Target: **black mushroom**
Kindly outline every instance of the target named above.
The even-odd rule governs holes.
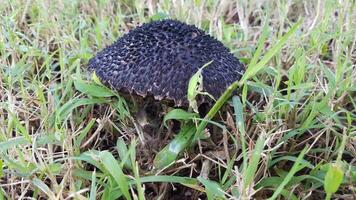
[[[203,69],[202,75],[203,79],[203,92],[207,92],[217,99],[224,92],[227,87],[235,81],[240,79],[244,71],[242,64],[229,51],[221,42],[215,39],[194,26],[190,25],[174,20],[162,20],[144,24],[132,30],[120,38],[113,44],[105,48],[89,61],[89,70],[94,71],[102,83],[121,92],[140,95],[141,97],[152,96],[157,100],[166,100],[174,102],[174,106],[182,106],[188,104],[187,93],[188,83],[191,77],[205,64],[212,61],[210,65]]]

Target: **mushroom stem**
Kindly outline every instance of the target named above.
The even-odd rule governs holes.
[[[136,120],[139,125],[143,128],[145,126],[149,124],[148,119],[147,113],[145,109],[145,107],[141,107],[136,114]]]

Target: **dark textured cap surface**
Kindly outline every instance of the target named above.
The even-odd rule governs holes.
[[[178,105],[186,104],[188,83],[191,77],[205,64],[211,61],[214,61],[203,70],[203,86],[204,90],[216,98],[220,96],[230,84],[239,79],[244,71],[242,64],[229,51],[223,44],[192,25],[188,25],[175,20],[163,20],[144,24],[131,31],[120,38],[113,44],[100,52],[93,58],[89,62],[89,69],[95,71],[97,75],[103,83],[114,88],[119,91],[129,92],[133,92],[144,97],[149,94],[160,100],[163,99],[172,100]]]

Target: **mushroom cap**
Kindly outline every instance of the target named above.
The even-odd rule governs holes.
[[[130,31],[117,40],[115,43],[105,48],[94,57],[89,60],[89,70],[94,71],[99,78],[104,84],[113,88],[121,92],[135,93],[143,97],[151,95],[156,99],[174,101],[175,105],[185,105],[188,103],[187,94],[188,84],[191,77],[205,64],[211,61],[213,62],[203,69],[202,75],[203,79],[203,91],[208,93],[217,98],[224,92],[227,87],[235,81],[240,79],[245,69],[236,57],[219,41],[206,34],[201,30],[192,25],[188,25],[178,21],[169,19],[144,24]]]

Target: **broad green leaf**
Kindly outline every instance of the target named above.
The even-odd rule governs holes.
[[[160,169],[161,169],[167,166],[175,161],[179,153],[184,149],[191,143],[192,137],[194,134],[196,130],[194,125],[190,124],[190,125],[183,126],[182,129],[171,142],[160,151],[156,156],[154,160],[154,164],[155,168]]]
[[[77,90],[90,96],[95,97],[108,97],[115,96],[115,95],[111,90],[106,87],[91,83],[83,81],[83,80],[78,79],[74,81],[74,85]]]
[[[80,98],[74,98],[76,99],[72,99],[66,103],[61,107],[59,109],[57,112],[57,120],[62,120],[68,117],[74,109],[80,106],[96,104],[97,103],[102,103],[107,102],[103,99],[98,99]]]
[[[91,77],[93,81],[94,82],[99,85],[103,85],[102,84],[98,76],[97,77],[95,70],[92,74],[92,77]]]
[[[344,173],[340,165],[335,163],[334,164],[330,164],[327,172],[325,177],[324,186],[325,192],[329,194],[335,193],[338,189],[341,184],[343,179]]]
[[[202,178],[204,177],[199,176],[197,179],[204,185],[206,194],[207,194],[209,200],[213,200],[218,198],[219,199],[226,199],[224,191],[221,188],[219,184],[213,181]]]
[[[107,151],[103,151],[99,153],[100,159],[106,169],[115,180],[119,186],[122,192],[126,199],[131,200],[131,197],[129,191],[129,183],[126,177],[117,161],[111,153]]]
[[[188,85],[187,97],[189,102],[189,107],[193,109],[194,111],[194,112],[198,113],[198,106],[196,100],[197,95],[203,92],[203,83],[202,70],[213,62],[214,61],[209,61],[209,62],[203,65],[190,79]]]
[[[84,161],[96,167],[102,171],[104,171],[104,169],[100,162],[99,161],[99,156],[100,152],[95,150],[92,150],[85,152],[79,155],[80,156],[73,157],[70,159]]]
[[[164,116],[164,120],[163,121],[166,126],[166,121],[169,120],[175,119],[176,120],[188,120],[193,119],[200,116],[196,113],[194,113],[188,112],[182,109],[174,109],[170,111]]]
[[[128,168],[128,169],[132,169],[132,165],[127,147],[125,141],[121,138],[120,137],[117,141],[116,148],[117,146],[117,150],[119,154],[119,156],[122,162],[124,162],[124,166]]]

